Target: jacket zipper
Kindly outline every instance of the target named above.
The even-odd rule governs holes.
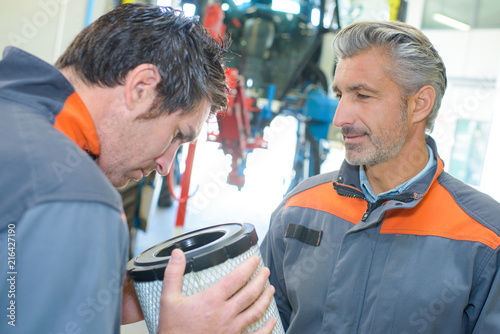
[[[337,183],[333,183],[334,188],[337,192],[340,195],[345,197],[361,199],[366,200],[366,198],[363,192],[355,188],[348,187]],[[368,201],[367,202],[367,209],[363,215],[361,221],[366,221],[366,220],[371,212],[372,211],[377,207],[376,203],[372,203]]]
[[[355,198],[362,199],[366,200],[366,197],[365,197],[363,192],[355,188],[353,188],[340,184],[336,183],[333,183],[334,188],[337,192],[339,195],[351,198]]]
[[[412,201],[420,197],[417,193],[403,193],[392,197],[384,198],[379,199],[374,203],[367,201],[367,208],[362,217],[360,221],[366,221],[369,216],[371,212],[389,200],[393,200],[407,203]],[[362,199],[367,200],[363,192],[355,188],[348,187],[337,183],[333,183],[334,188],[339,195],[347,197],[354,198]]]
[[[390,200],[392,200],[402,202],[406,202],[404,203],[410,202],[418,198],[416,193],[401,193],[403,194],[396,195],[392,197],[381,198],[376,201],[375,203],[369,202],[368,203],[367,209],[363,215],[361,221],[366,221],[366,220],[371,212],[386,202]]]

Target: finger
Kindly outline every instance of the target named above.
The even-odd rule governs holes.
[[[256,322],[264,316],[272,300],[275,290],[273,286],[269,285],[255,302],[249,307],[242,312],[237,316],[237,322],[243,329],[247,327]]]
[[[268,278],[270,273],[269,268],[263,267],[251,281],[234,295],[230,299],[233,309],[238,313],[239,313],[246,309],[257,300],[264,290],[265,287],[268,282]]]
[[[183,276],[185,271],[186,265],[186,259],[183,251],[179,249],[174,249],[171,254],[170,259],[164,273],[163,286],[162,295],[171,296],[175,296],[181,294],[182,288]]]
[[[206,289],[207,293],[213,293],[219,296],[222,296],[226,300],[231,297],[244,286],[249,281],[251,277],[255,272],[260,262],[260,258],[256,255],[251,257],[244,262],[228,274],[207,290]]]
[[[261,327],[255,331],[254,331],[248,334],[271,334],[273,330],[277,323],[277,320],[273,318],[271,318]]]
[[[143,320],[144,318],[133,283],[128,277],[128,274],[126,279],[123,285],[122,310],[122,324],[126,324],[135,322]]]

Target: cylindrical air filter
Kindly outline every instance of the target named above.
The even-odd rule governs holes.
[[[133,282],[149,332],[156,334],[158,325],[160,298],[162,290],[164,271],[173,250],[178,247],[185,252],[187,262],[183,282],[182,293],[188,296],[199,292],[211,286],[253,255],[258,255],[261,259],[260,265],[254,275],[263,267],[263,263],[257,241],[257,234],[253,225],[247,224],[230,223],[205,228],[183,234],[158,244],[146,250],[130,261],[127,265],[129,276]],[[253,331],[262,326],[268,319],[274,318],[278,321],[272,334],[284,334],[284,330],[280,320],[279,313],[274,298],[263,317],[255,323],[245,329],[244,333]]]

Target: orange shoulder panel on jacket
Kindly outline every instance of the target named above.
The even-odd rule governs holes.
[[[333,214],[354,224],[357,224],[361,219],[367,207],[367,202],[363,200],[350,198],[338,195],[333,186],[331,181],[311,188],[301,192],[293,196],[287,200],[284,209],[288,207],[300,207],[309,208]]]
[[[397,209],[389,211],[386,215],[380,231],[383,234],[400,234],[415,235],[436,236],[451,239],[479,242],[491,248],[496,249],[500,244],[500,237],[494,232],[469,216],[455,201],[449,192],[443,187],[436,182],[416,207],[411,209]]]

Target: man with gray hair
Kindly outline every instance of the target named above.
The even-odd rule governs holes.
[[[340,102],[333,122],[342,132],[345,145],[345,160],[338,171],[312,177],[296,187],[283,201],[273,214],[269,232],[262,244],[263,259],[271,271],[270,281],[276,288],[276,298],[283,323],[288,333],[494,333],[500,330],[499,278],[500,206],[496,201],[454,178],[445,172],[434,141],[430,136],[446,86],[446,71],[442,60],[428,39],[417,29],[400,22],[371,21],[354,23],[340,31],[333,42],[334,53],[338,59],[333,88]]]

